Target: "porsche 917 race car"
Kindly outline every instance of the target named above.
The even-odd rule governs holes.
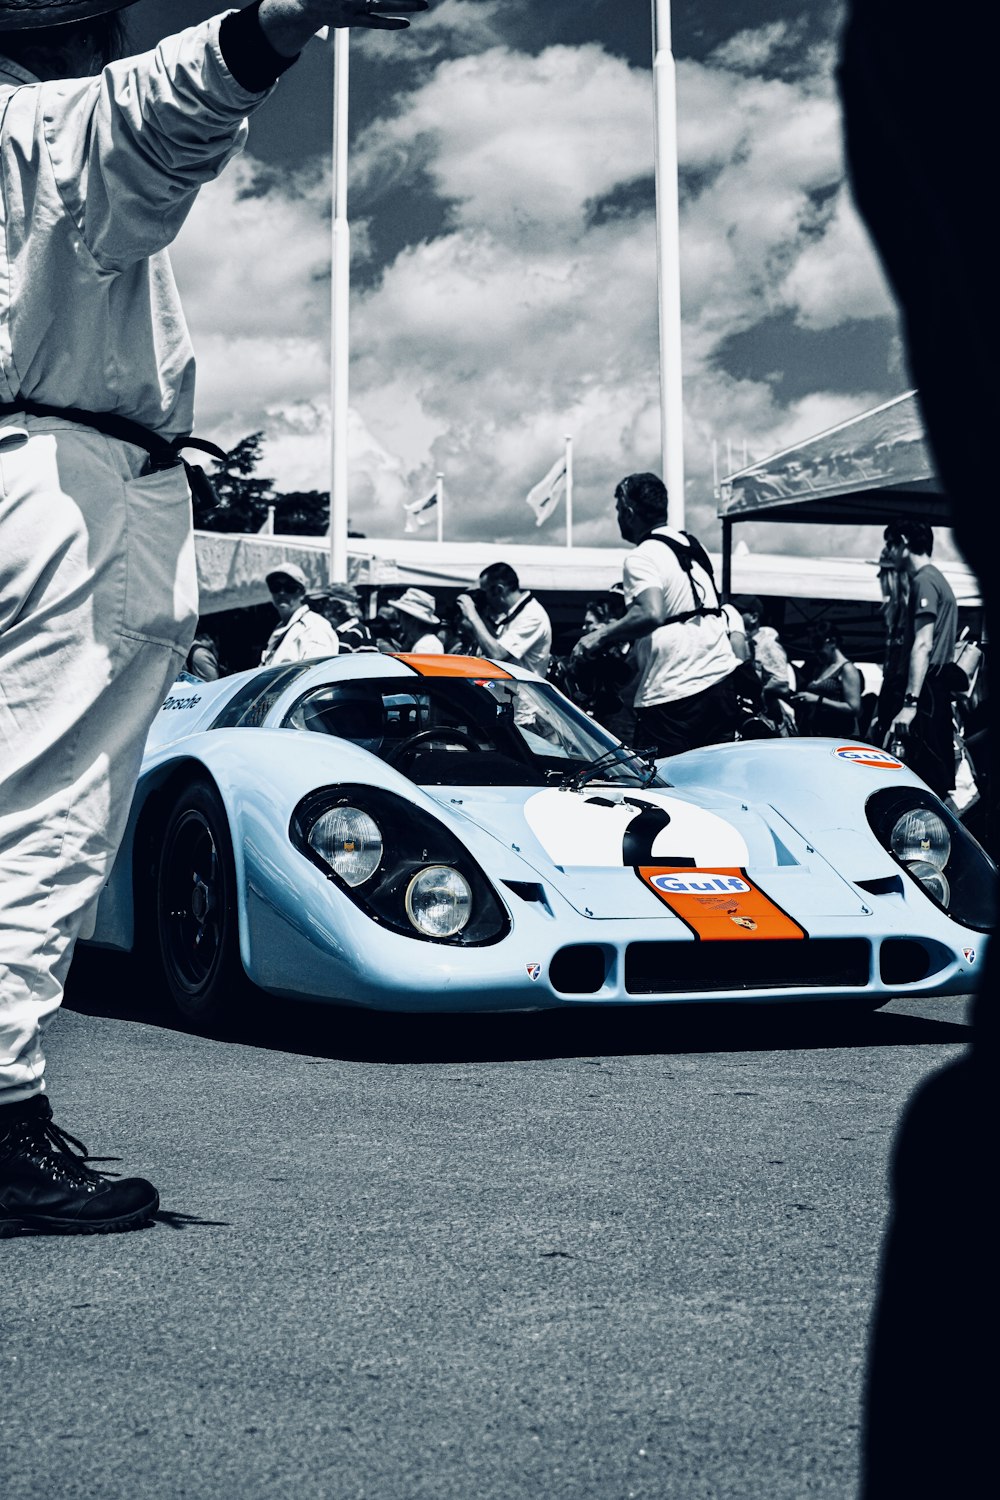
[[[589,1004],[823,1000],[873,1008],[896,996],[964,993],[975,985],[993,918],[995,866],[943,803],[897,759],[880,749],[828,739],[754,740],[710,747],[655,763],[619,743],[553,687],[521,669],[476,657],[359,654],[256,669],[208,684],[182,675],[150,732],[125,842],[98,906],[91,940],[106,947],[151,952],[182,1015],[217,1022],[239,1002],[247,981],[269,995],[397,1011],[500,1011]]]

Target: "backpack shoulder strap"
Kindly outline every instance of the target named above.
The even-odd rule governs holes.
[[[700,541],[689,533],[681,532],[684,542],[657,531],[652,531],[640,540],[660,542],[671,550],[688,579],[692,600],[693,609],[670,616],[663,624],[681,623],[707,616],[722,617],[723,611],[718,598],[711,561]],[[710,582],[715,599],[714,606],[707,603],[693,575],[693,566],[695,562],[705,572]]]

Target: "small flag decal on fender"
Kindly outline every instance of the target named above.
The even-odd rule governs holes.
[[[751,881],[744,869],[732,868],[701,870],[688,867],[639,866],[637,875],[688,927],[700,940],[715,941],[800,940],[808,936],[807,932]]]
[[[541,964],[536,962],[526,964],[526,971],[530,980],[535,981],[540,977],[541,971]]]

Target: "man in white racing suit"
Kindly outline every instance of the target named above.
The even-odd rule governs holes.
[[[134,0],[0,0],[0,887],[0,1236],[28,1231],[97,1232],[142,1226],[159,1207],[156,1190],[142,1179],[111,1179],[87,1166],[52,1118],[45,1092],[42,1026],[58,1007],[75,940],[109,870],[123,833],[147,731],[189,647],[197,623],[197,593],[188,486],[177,448],[193,427],[194,359],[166,253],[203,183],[215,177],[244,144],[247,120],[322,25],[399,29],[424,0],[264,0],[180,32],[145,55],[115,59],[122,11]]]

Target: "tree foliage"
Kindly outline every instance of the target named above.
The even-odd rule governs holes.
[[[257,532],[266,521],[268,506],[277,502],[273,479],[257,475],[256,471],[261,461],[264,433],[259,431],[245,437],[227,452],[224,460],[215,462],[214,470],[209,475],[216,500],[194,495],[194,521],[198,529],[232,532]]]
[[[193,499],[195,525],[197,529],[230,532],[258,532],[265,523],[269,506],[275,506],[275,531],[283,534],[302,535],[324,535],[329,528],[330,492],[312,490],[281,493],[275,490],[273,478],[258,475],[265,435],[259,431],[249,434],[233,447],[209,475],[215,498],[195,492]]]
[[[280,494],[276,497],[275,530],[284,534],[322,536],[328,531],[330,514],[330,493],[312,490],[305,492],[291,492]]]

